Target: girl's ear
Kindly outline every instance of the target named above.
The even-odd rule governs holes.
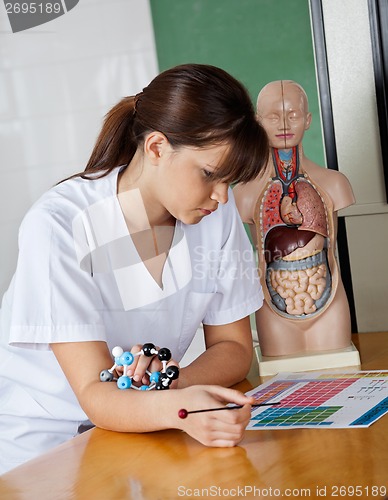
[[[144,152],[147,156],[153,165],[158,165],[160,158],[168,152],[171,152],[171,147],[169,142],[165,135],[157,131],[153,131],[145,138],[144,145]]]

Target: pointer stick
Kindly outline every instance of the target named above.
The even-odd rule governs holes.
[[[236,405],[232,406],[228,406],[215,408],[211,408],[199,410],[188,411],[185,409],[179,409],[178,414],[179,418],[184,419],[190,414],[207,412],[223,410],[230,410],[239,409],[243,407],[245,405]],[[271,406],[281,404],[280,400],[279,402],[254,404],[250,406],[253,408],[256,407],[267,406]]]

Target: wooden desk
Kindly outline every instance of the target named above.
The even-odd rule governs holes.
[[[204,447],[180,431],[166,431],[147,434],[124,434],[94,429],[83,434],[48,453],[0,477],[0,500],[80,499],[101,500],[145,499],[149,500],[194,497],[239,497],[252,498],[266,496],[349,498],[354,495],[363,498],[381,498],[372,487],[388,487],[388,415],[366,429],[305,429],[248,431],[240,446],[227,449]],[[355,334],[353,341],[360,351],[363,369],[388,369],[388,333]],[[259,378],[251,373],[247,380],[238,385],[239,390],[246,391],[259,384]],[[354,494],[345,494],[341,487],[355,487]],[[200,490],[208,487],[208,492]]]

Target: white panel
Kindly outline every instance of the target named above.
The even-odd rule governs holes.
[[[5,290],[8,286],[10,281],[17,257],[17,244],[18,224],[18,220],[10,220],[4,224],[0,223],[0,232],[1,236],[0,241],[0,260],[1,264],[0,283],[0,290]],[[2,298],[0,295],[0,307]]]
[[[6,171],[13,170],[16,165],[20,165],[24,166],[27,161],[27,157],[23,147],[23,126],[21,120],[14,118],[8,118],[10,119],[0,120],[0,173]]]
[[[0,65],[0,69],[5,69],[35,65],[44,65],[72,59],[82,59],[124,52],[135,52],[150,49],[154,50],[153,30],[149,5],[147,0],[133,0],[109,1],[86,4],[82,0],[70,12],[57,18],[50,22],[10,36],[2,36]],[[0,9],[0,17],[6,16],[5,9]]]
[[[367,1],[343,0],[323,0],[323,10],[330,85],[339,168],[350,180],[355,193],[357,204],[381,203],[385,201],[377,111],[376,104],[373,65]],[[353,213],[354,209],[348,209],[346,213]]]
[[[381,331],[388,330],[388,310],[386,302],[388,275],[388,269],[386,265],[386,249],[388,245],[388,208],[385,198],[380,141],[375,93],[375,87],[368,7],[368,1],[348,0],[322,0],[324,22],[337,151],[340,170],[345,173],[350,180],[356,196],[356,205],[343,211],[345,215],[357,322],[359,331]]]
[[[76,111],[48,116],[43,116],[32,118],[7,120],[0,123],[0,135],[1,151],[0,174],[12,171],[21,174],[31,168],[42,166],[49,167],[61,163],[67,172],[66,166],[69,162],[78,163],[78,170],[82,169],[86,161],[96,137],[98,128],[101,124],[102,116],[106,110],[102,109],[93,109],[86,112]]]
[[[0,249],[0,298],[13,273],[16,262],[16,235],[22,217],[34,201],[47,189],[60,180],[76,172],[83,170],[101,125],[103,117],[112,105],[124,96],[138,93],[158,72],[151,14],[148,0],[82,0],[70,12],[48,23],[16,34],[12,33],[4,8],[0,8],[0,229],[2,233]]]
[[[14,115],[16,111],[15,95],[12,89],[12,77],[10,73],[5,71],[0,71],[0,120],[5,119]],[[0,42],[1,44],[1,37]]]
[[[358,327],[359,332],[380,331],[388,330],[387,307],[387,281],[388,275],[387,262],[388,214],[375,215],[354,217],[348,217],[346,222],[352,271],[352,276]]]

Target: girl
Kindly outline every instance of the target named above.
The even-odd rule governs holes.
[[[205,65],[182,65],[163,72],[136,96],[124,98],[108,113],[85,171],[55,186],[38,200],[23,219],[19,236],[19,257],[16,272],[3,300],[0,316],[0,423],[1,473],[76,435],[78,427],[87,419],[102,428],[126,432],[144,432],[170,428],[182,429],[206,446],[234,446],[240,441],[249,418],[251,399],[227,387],[246,377],[251,362],[252,346],[249,316],[262,305],[262,294],[250,245],[234,203],[228,184],[253,180],[266,163],[268,147],[265,133],[256,120],[250,98],[242,85],[221,69]],[[138,353],[145,341],[170,349],[174,358],[169,364],[177,365],[190,344],[201,321],[204,325],[206,351],[182,371],[169,391],[118,390],[116,383],[100,383],[99,372],[112,366],[111,350],[117,344]],[[142,355],[130,367],[134,382],[144,383],[147,369],[160,369],[160,361]],[[193,409],[220,406],[228,402],[245,405],[238,411],[195,414],[184,420],[178,418],[179,408]]]

